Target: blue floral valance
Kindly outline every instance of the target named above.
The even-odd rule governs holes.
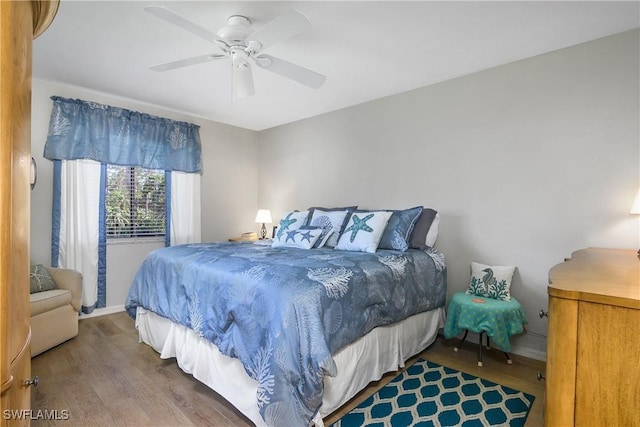
[[[172,170],[195,173],[201,171],[201,145],[198,125],[167,119],[129,110],[76,99],[69,99],[53,96],[53,107],[49,127],[49,131],[44,151],[44,157],[53,160],[90,159],[109,164],[136,166],[152,169]]]

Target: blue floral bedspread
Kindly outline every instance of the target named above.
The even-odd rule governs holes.
[[[267,426],[309,426],[322,401],[324,376],[337,374],[332,354],[376,327],[398,321],[417,313],[444,306],[446,295],[446,269],[443,255],[435,250],[402,252],[390,250],[380,250],[374,254],[323,249],[272,248],[268,245],[249,243],[208,243],[183,245],[159,249],[148,255],[136,274],[125,304],[128,313],[134,318],[137,305],[190,328],[215,344],[222,353],[240,360],[249,376],[258,382],[257,403]]]

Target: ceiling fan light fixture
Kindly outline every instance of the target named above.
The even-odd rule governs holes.
[[[239,48],[235,48],[231,50],[231,56],[232,60],[233,68],[240,69],[245,69],[249,67],[249,53],[243,49]]]
[[[254,90],[253,79],[251,69],[247,63],[247,66],[243,68],[233,68],[233,92],[237,98],[245,98],[253,96],[255,92]]]

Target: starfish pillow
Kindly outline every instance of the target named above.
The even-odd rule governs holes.
[[[340,237],[335,249],[351,251],[359,251],[372,253],[376,252],[378,246],[392,213],[388,211],[354,211],[351,215],[346,227]]]

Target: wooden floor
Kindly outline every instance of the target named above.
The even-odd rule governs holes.
[[[147,345],[139,343],[133,320],[124,313],[81,320],[77,337],[32,359],[32,375],[39,375],[40,385],[32,391],[32,411],[57,410],[59,416],[68,410],[69,420],[32,420],[32,426],[57,425],[72,426],[140,426],[144,425],[163,426],[251,426],[251,422],[217,394],[179,369],[174,359],[162,360],[156,352]],[[437,363],[469,373],[534,395],[536,399],[525,427],[543,426],[542,414],[544,383],[536,380],[536,371],[544,371],[544,363],[514,356],[512,365],[507,365],[501,352],[493,350],[484,353],[484,368],[477,367],[477,346],[467,343],[457,354],[452,350],[457,341],[438,337],[437,341],[419,356]],[[327,425],[337,419],[394,377],[398,372],[388,374],[379,381],[370,385],[342,408],[324,420]]]

